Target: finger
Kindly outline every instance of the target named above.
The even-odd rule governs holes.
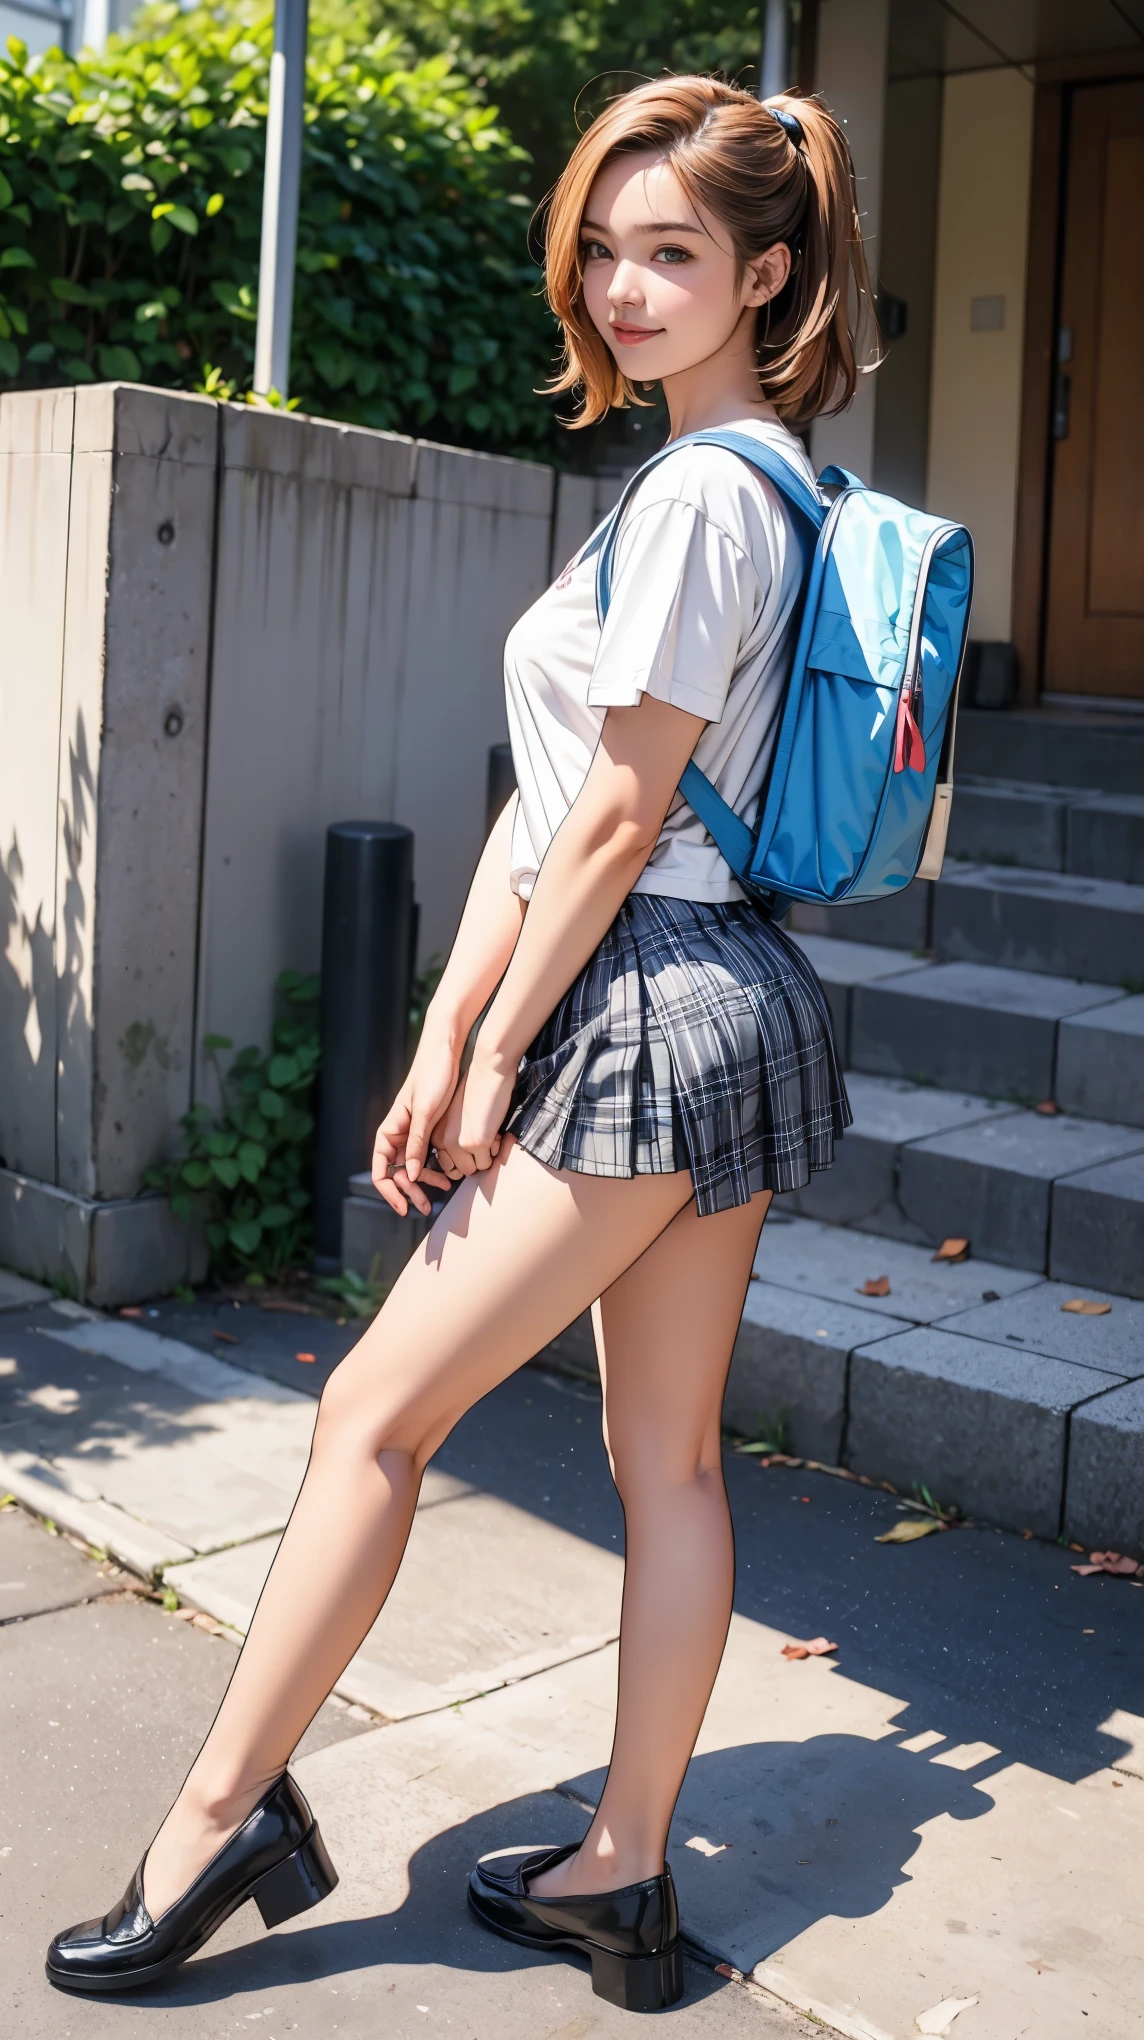
[[[378,1181],[375,1177],[375,1186],[381,1199],[400,1217],[406,1216],[408,1208],[406,1200],[401,1194],[395,1182],[386,1177]]]
[[[481,1142],[474,1145],[472,1153],[475,1172],[481,1172],[489,1168],[493,1157],[489,1144]]]
[[[406,1170],[399,1167],[394,1180],[395,1186],[409,1201],[422,1217],[431,1215],[431,1203],[420,1183],[411,1181]]]
[[[419,1176],[418,1181],[423,1184],[428,1184],[438,1189],[449,1190],[453,1188],[457,1179],[426,1165]]]

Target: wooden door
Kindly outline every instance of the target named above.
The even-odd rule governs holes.
[[[1144,700],[1144,81],[1079,88],[1072,99],[1056,384],[1045,671],[1046,691]]]

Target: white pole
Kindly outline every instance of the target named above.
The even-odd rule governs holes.
[[[284,400],[288,393],[297,224],[301,167],[308,0],[276,0],[273,50],[270,73],[254,379],[254,393],[266,396],[273,388]]]
[[[789,58],[788,43],[789,25],[787,0],[766,0],[759,93],[760,99],[764,100],[786,91],[790,83],[788,72]]]
[[[103,53],[111,27],[109,0],[87,0],[82,10],[82,31],[79,46],[89,48],[98,53]]]

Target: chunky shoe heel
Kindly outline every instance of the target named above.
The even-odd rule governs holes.
[[[338,1877],[316,1825],[301,1846],[273,1869],[254,1887],[253,1895],[265,1927],[271,1928],[321,1902],[336,1886]]]
[[[684,1991],[681,1949],[677,1943],[674,1949],[658,1955],[642,1957],[629,1957],[601,1949],[589,1948],[593,1990],[596,1995],[622,2009],[633,2012],[652,2012],[662,2010],[679,2001]]]

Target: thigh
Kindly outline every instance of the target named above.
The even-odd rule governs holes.
[[[758,1241],[771,1196],[768,1190],[730,1211],[700,1217],[692,1200],[601,1296],[592,1312],[604,1391],[604,1436],[619,1488],[645,1473],[658,1480],[691,1480],[699,1469],[720,1463],[722,1404],[728,1370]]]
[[[688,1172],[609,1179],[549,1169],[509,1138],[491,1168],[462,1182],[401,1275],[363,1339],[332,1376],[322,1400],[327,1416],[342,1412],[373,1448],[409,1451],[423,1464],[466,1409],[546,1345],[642,1254],[693,1193]]]

